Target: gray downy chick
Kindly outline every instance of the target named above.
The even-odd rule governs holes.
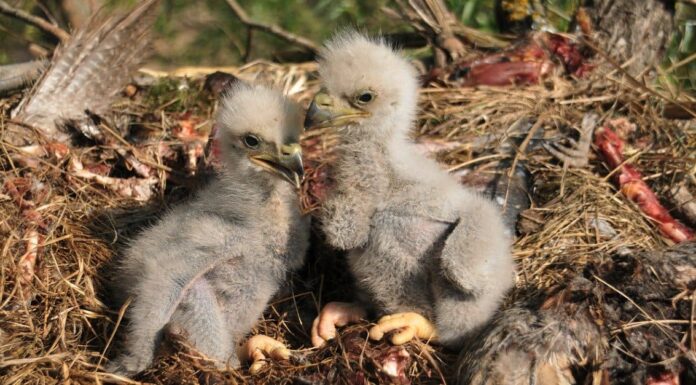
[[[370,332],[370,338],[381,339],[385,332],[400,330],[390,340],[397,345],[413,338],[434,339],[446,345],[456,347],[468,332],[481,326],[493,315],[507,290],[513,286],[515,271],[510,249],[511,239],[505,228],[499,208],[492,202],[462,186],[433,161],[422,155],[409,137],[417,109],[418,83],[416,72],[408,62],[383,42],[369,39],[357,33],[344,33],[331,40],[321,52],[320,73],[324,88],[315,97],[307,113],[304,126],[318,128],[335,127],[339,134],[338,159],[333,168],[334,188],[328,195],[318,216],[328,242],[338,249],[348,250],[349,265],[361,289],[364,300],[360,306],[331,303],[321,312],[313,327],[313,343],[318,346],[335,335],[335,328],[365,315],[364,306],[384,316]]]
[[[129,321],[124,353],[112,363],[110,370],[130,376],[150,366],[166,325],[176,325],[203,354],[218,361],[223,365],[236,366],[240,364],[236,351],[238,344],[257,322],[270,299],[286,278],[288,272],[302,265],[309,237],[308,219],[301,216],[296,192],[303,174],[299,136],[301,132],[301,108],[276,91],[260,86],[252,86],[238,83],[223,97],[217,118],[219,147],[225,170],[190,202],[170,210],[155,226],[144,231],[129,247],[120,266],[121,280],[116,288],[133,297],[126,313]]]

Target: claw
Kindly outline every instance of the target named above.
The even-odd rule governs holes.
[[[276,360],[288,360],[292,354],[283,343],[265,335],[257,335],[252,337],[242,346],[238,349],[238,357],[243,361],[251,361],[249,372],[253,375],[258,373],[267,363],[267,357]]]
[[[565,147],[554,143],[552,145],[544,144],[544,148],[556,158],[563,162],[565,167],[586,167],[589,161],[589,154],[593,133],[597,125],[598,117],[594,114],[589,113],[584,115],[580,130],[580,136],[578,141],[568,138],[569,146]]]
[[[336,327],[341,327],[351,323],[355,323],[366,317],[366,311],[361,306],[352,303],[334,302],[330,302],[324,306],[320,313],[315,319],[312,326],[311,335],[311,340],[314,347],[321,347],[328,341],[336,337]]]
[[[569,145],[568,149],[571,149],[575,151],[578,151],[578,141],[572,138],[567,138],[568,143],[569,141]]]
[[[391,342],[395,345],[401,345],[415,338],[428,341],[436,341],[438,337],[436,328],[431,322],[421,315],[413,312],[407,312],[405,313],[398,313],[382,317],[378,322],[376,326],[372,327],[369,332],[369,337],[374,340],[381,340],[386,333],[396,330],[398,330],[391,338]]]
[[[587,154],[579,150],[573,148],[565,147],[559,145],[555,143],[549,144],[544,143],[543,147],[556,158],[562,161],[565,165],[575,167],[584,167],[588,161]]]

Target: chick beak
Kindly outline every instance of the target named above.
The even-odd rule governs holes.
[[[262,167],[267,171],[279,176],[287,181],[297,188],[299,188],[303,178],[304,174],[302,159],[302,151],[299,143],[291,143],[293,144],[282,145],[279,152],[279,156],[267,153],[263,153],[251,155],[250,158],[253,162]]]
[[[304,123],[305,129],[316,129],[330,127],[338,127],[343,126],[357,122],[359,118],[369,115],[367,112],[351,107],[342,107],[334,98],[322,90],[315,96],[308,109]]]

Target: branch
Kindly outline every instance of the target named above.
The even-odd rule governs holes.
[[[654,90],[635,78],[620,64],[610,56],[610,54],[603,50],[589,37],[581,37],[580,41],[602,57],[615,68],[615,70],[624,75],[630,84],[658,98],[677,106],[687,113],[691,115],[691,117],[696,117],[696,110],[692,109],[684,103],[681,102]]]
[[[254,20],[249,17],[244,9],[238,4],[236,0],[226,0],[233,12],[242,23],[251,29],[258,29],[276,36],[288,42],[302,47],[315,53],[319,51],[319,46],[310,40],[287,31],[274,24],[265,24]]]
[[[443,67],[465,56],[468,50],[463,42],[467,42],[476,46],[486,48],[504,48],[510,44],[495,36],[463,25],[458,20],[447,7],[444,0],[396,0],[397,10],[385,6],[380,9],[390,17],[404,20],[410,24],[412,28],[430,41],[435,55],[436,67]]]
[[[55,25],[39,17],[30,14],[23,10],[14,8],[4,1],[0,0],[0,14],[4,14],[10,17],[18,19],[55,36],[62,42],[65,42],[71,37],[66,31]]]

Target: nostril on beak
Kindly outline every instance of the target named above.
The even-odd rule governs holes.
[[[291,144],[281,145],[280,150],[281,156],[294,156],[297,154],[301,154],[301,148],[299,144],[295,143]]]
[[[321,92],[314,96],[315,97],[313,102],[320,107],[325,107],[330,106],[332,105],[332,101],[330,97],[326,93],[322,92]]]

